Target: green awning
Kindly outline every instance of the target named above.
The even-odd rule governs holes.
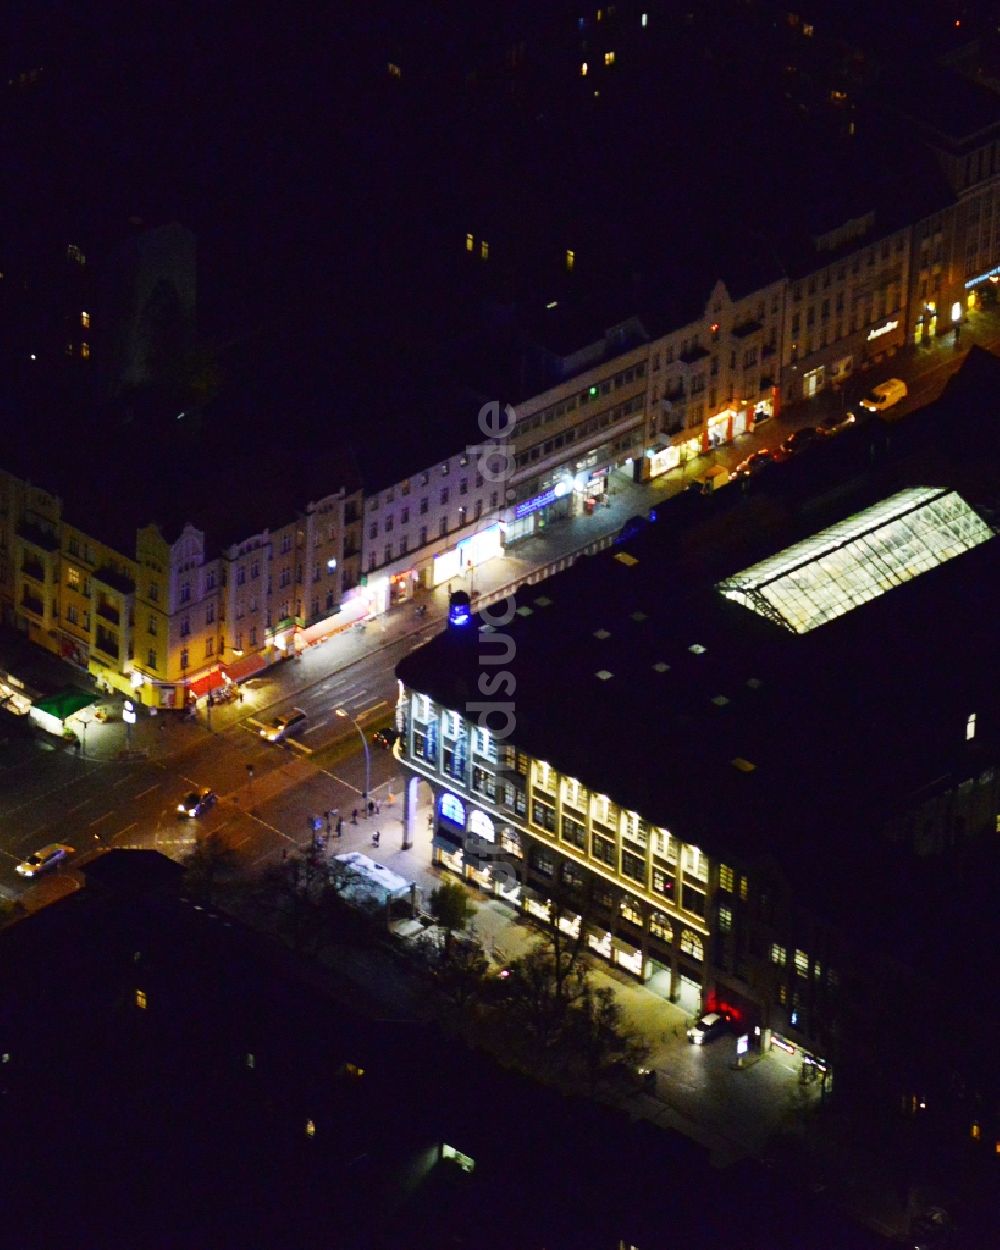
[[[74,686],[68,686],[54,694],[36,701],[33,707],[63,721],[83,708],[94,704],[99,701],[97,696]]]

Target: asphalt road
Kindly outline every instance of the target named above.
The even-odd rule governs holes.
[[[309,817],[334,809],[348,815],[365,789],[365,763],[355,727],[335,713],[342,707],[369,733],[389,721],[398,691],[393,670],[399,658],[438,631],[442,622],[432,619],[418,632],[377,650],[382,623],[371,622],[365,634],[347,636],[338,649],[339,672],[321,671],[306,688],[269,706],[264,720],[297,705],[308,714],[297,745],[273,746],[263,742],[251,716],[232,726],[209,735],[193,730],[189,746],[167,758],[135,763],[97,762],[37,743],[22,749],[0,775],[0,891],[9,896],[36,897],[39,902],[70,885],[55,885],[52,880],[73,876],[73,861],[33,883],[16,875],[14,865],[48,841],[63,841],[77,849],[76,860],[97,848],[112,846],[154,846],[175,854],[191,845],[198,831],[218,830],[254,864],[261,864],[309,836]],[[808,404],[799,403],[749,437],[699,460],[699,470],[714,462],[732,466],[750,450],[777,445],[791,430],[852,405],[877,382],[894,375],[906,378],[910,394],[896,409],[899,416],[935,398],[965,354],[951,348],[951,334],[929,347],[903,353],[851,378],[842,391],[826,390]],[[194,823],[178,820],[176,805],[191,789],[208,786],[221,797],[218,805]],[[1000,311],[992,309],[976,315],[974,330],[963,334],[962,347],[975,340],[996,350],[1000,347]],[[391,754],[374,747],[370,750],[373,792],[385,787],[399,774]],[[681,480],[662,484],[666,494],[683,487]]]
[[[336,808],[348,820],[365,787],[365,761],[358,734],[351,721],[335,716],[341,707],[362,726],[370,743],[372,729],[390,722],[398,688],[393,670],[398,658],[420,641],[412,636],[364,658],[336,673],[323,675],[312,686],[270,707],[263,721],[296,705],[309,717],[296,743],[273,745],[261,740],[255,719],[249,716],[224,731],[207,734],[194,729],[189,746],[164,759],[126,763],[83,760],[69,752],[32,745],[17,763],[0,774],[0,888],[6,896],[41,902],[71,885],[55,885],[54,878],[72,878],[74,864],[89,852],[111,846],[154,847],[172,855],[183,854],[199,834],[219,830],[250,866],[258,866],[309,838],[311,817]],[[33,882],[16,875],[15,864],[49,841],[66,842],[78,852],[72,860]],[[176,805],[188,792],[205,786],[216,791],[220,802],[196,820],[179,819]],[[391,753],[370,744],[372,793],[382,793],[400,773]]]

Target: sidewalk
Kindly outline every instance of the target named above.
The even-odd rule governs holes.
[[[647,483],[635,483],[624,468],[610,472],[607,501],[591,515],[579,515],[552,523],[542,532],[515,545],[508,553],[415,598],[429,608],[425,617],[416,616],[414,602],[393,607],[379,617],[368,620],[363,631],[353,627],[364,611],[361,604],[346,605],[338,629],[294,658],[279,661],[242,686],[243,701],[199,709],[195,723],[185,722],[175,713],[152,715],[141,707],[131,735],[133,748],[153,759],[185,750],[197,734],[227,729],[249,716],[263,716],[272,705],[293,697],[328,675],[446,620],[450,592],[463,589],[482,599],[593,544],[615,536],[630,517],[645,516],[655,503],[682,492],[694,478],[716,464],[731,470],[753,450],[775,446],[793,430],[817,422],[825,415],[851,405],[876,382],[897,374],[904,375],[913,391],[943,383],[973,343],[1000,350],[1000,310],[990,308],[976,313],[962,328],[961,351],[956,351],[950,331],[924,345],[903,347],[893,357],[852,375],[843,389],[827,388],[813,399],[786,405],[778,418]],[[121,696],[108,697],[102,705],[114,708],[115,719],[106,725],[90,724],[84,751],[88,760],[117,761],[128,744],[121,720]]]

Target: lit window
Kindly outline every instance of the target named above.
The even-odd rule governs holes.
[[[581,63],[581,68],[580,70],[581,76],[587,76],[588,70],[588,63],[585,61]]]
[[[147,997],[146,992],[140,989],[136,989],[135,994],[135,1001],[137,1006],[141,1009],[146,1009],[147,1005]]]
[[[643,28],[648,27],[648,13],[643,13],[641,16],[641,24]]]
[[[81,582],[81,575],[79,571],[72,567],[68,567],[67,572],[67,585],[72,588],[79,589]]]
[[[787,952],[785,948],[777,944],[772,944],[770,954],[771,962],[780,967],[785,965],[787,961]]]
[[[471,253],[474,249],[474,236],[470,233],[466,233],[466,250]]]
[[[748,878],[745,876],[741,876],[739,882],[739,893],[741,900],[747,901],[748,893]]]
[[[80,347],[80,354],[81,358],[86,359],[90,358],[91,350],[89,344],[86,342],[81,342]]]
[[[89,329],[91,324],[91,320],[89,312],[83,310],[80,314],[80,323],[83,328]]]
[[[970,1135],[973,1140],[978,1141],[981,1139],[981,1125],[977,1122],[973,1122],[970,1129]]]
[[[719,908],[719,927],[720,931],[725,932],[731,931],[733,922],[733,914],[730,908],[723,906]]]
[[[807,975],[809,962],[807,954],[803,950],[796,949],[795,954],[795,963],[796,971],[803,976]]]
[[[779,987],[779,1003],[784,1007],[787,1003],[787,987],[783,985]]]
[[[387,67],[389,75],[396,78],[401,78],[401,69],[399,65],[389,62]]]
[[[972,740],[975,736],[976,728],[976,714],[972,713],[967,717],[966,732],[966,741]]]
[[[305,1130],[307,1137],[312,1138],[316,1136],[316,1127],[315,1122],[311,1119],[307,1119],[305,1126]]]
[[[575,253],[572,249],[567,249],[565,255],[566,270],[571,272],[573,270],[575,263]]]
[[[685,929],[681,932],[680,946],[681,952],[697,960],[703,960],[703,943],[701,937],[689,930]]]
[[[480,245],[480,253],[481,259],[485,260],[489,258],[489,245],[487,241],[483,240]]]
[[[615,63],[615,51],[609,51],[604,53],[604,63],[607,67]]]
[[[719,888],[727,892],[732,893],[733,889],[734,879],[733,869],[726,865],[720,865],[719,882]]]

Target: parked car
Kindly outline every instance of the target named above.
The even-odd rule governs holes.
[[[879,413],[892,407],[906,397],[908,393],[908,389],[904,381],[898,378],[892,378],[877,385],[865,396],[860,401],[861,405],[872,412]]]
[[[822,436],[831,436],[839,433],[853,425],[856,420],[856,415],[851,409],[839,414],[832,414],[822,419],[817,428],[818,434]]]
[[[731,1031],[732,1023],[732,1016],[728,1011],[706,1013],[687,1029],[687,1039],[693,1044],[700,1045],[705,1044],[724,1034]]]
[[[816,441],[818,434],[817,427],[805,426],[791,433],[781,444],[781,450],[787,455],[793,455]]]
[[[374,731],[372,738],[373,744],[390,751],[400,736],[399,732],[393,726],[384,726]]]
[[[183,817],[192,818],[197,818],[217,802],[217,795],[210,789],[190,792],[178,805],[178,815]]]
[[[74,853],[74,848],[64,844],[52,843],[41,848],[16,866],[16,872],[20,875],[28,877],[34,877],[53,867]]]
[[[732,477],[751,477],[768,465],[779,462],[780,454],[772,450],[762,449],[752,453],[737,466]]]
[[[277,743],[300,730],[307,718],[307,714],[302,709],[294,708],[291,711],[275,717],[271,724],[260,729],[260,736],[268,742]]]

